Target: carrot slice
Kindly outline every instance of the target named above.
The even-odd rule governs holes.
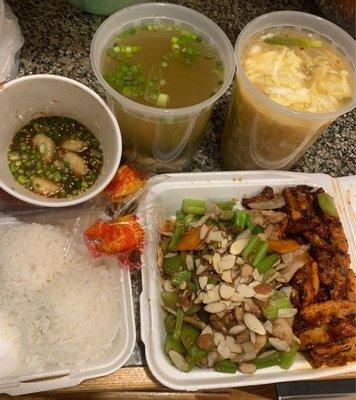
[[[200,237],[200,227],[195,227],[197,228],[192,228],[185,233],[181,238],[178,243],[176,249],[180,251],[194,250],[199,246],[201,242]]]
[[[291,252],[297,250],[300,246],[300,244],[294,240],[269,240],[268,242],[269,250],[272,251],[282,254]]]

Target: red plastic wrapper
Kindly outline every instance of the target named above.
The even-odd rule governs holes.
[[[144,230],[138,221],[138,218],[134,215],[127,215],[117,219],[106,221],[99,219],[84,231],[84,239],[91,254],[96,258],[104,255],[117,257],[124,266],[137,269],[141,267],[141,258],[144,242]]]

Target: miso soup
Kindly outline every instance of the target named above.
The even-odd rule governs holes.
[[[154,24],[152,25],[145,25],[127,30],[117,36],[112,44],[108,49],[103,64],[103,74],[106,81],[117,91],[123,95],[141,104],[157,107],[172,108],[188,107],[199,103],[207,99],[217,92],[222,83],[223,65],[215,49],[199,35],[188,30],[179,28],[168,24]]]

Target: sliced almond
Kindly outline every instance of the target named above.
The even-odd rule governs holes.
[[[214,350],[209,352],[206,357],[208,357],[207,358],[208,365],[211,369],[214,365],[218,360],[218,353]]]
[[[193,303],[196,304],[201,304],[203,301],[203,292],[199,292],[196,298]]]
[[[266,333],[265,327],[263,325],[253,314],[249,313],[245,313],[243,316],[243,320],[248,329],[249,329],[254,332],[261,335],[265,335]]]
[[[225,250],[228,246],[228,241],[225,237],[221,243],[220,247]]]
[[[237,257],[236,260],[236,264],[240,266],[242,266],[245,262],[241,257]]]
[[[225,304],[221,302],[214,302],[208,304],[204,307],[205,311],[210,312],[208,313],[213,313],[213,314],[221,312],[226,308]]]
[[[172,280],[165,280],[163,284],[163,287],[166,292],[174,292],[175,290],[175,289],[172,284],[171,281]]]
[[[167,253],[164,258],[169,258],[173,257],[177,255],[177,253]]]
[[[253,275],[254,269],[251,265],[247,264],[245,264],[240,267],[240,274],[242,278],[248,278]]]
[[[187,283],[188,282],[184,281],[179,285],[179,287],[181,290],[185,290],[187,287]]]
[[[246,326],[241,324],[242,325],[236,325],[231,328],[230,328],[229,333],[230,335],[234,335],[233,336],[238,334],[246,330]]]
[[[224,335],[220,332],[218,332],[214,331],[213,336],[214,345],[217,347],[218,346],[220,342],[224,340]]]
[[[200,227],[208,220],[210,216],[209,215],[205,215],[197,221],[195,222],[190,223],[190,226],[195,227]]]
[[[229,348],[232,353],[242,353],[242,346],[238,343],[236,343],[235,339],[231,336],[227,335],[225,338],[225,342]]]
[[[225,284],[221,284],[220,287],[219,291],[220,295],[223,299],[230,299],[232,295],[233,295],[235,291],[233,287],[230,286]]]
[[[209,334],[213,335],[213,330],[211,326],[209,325],[208,325],[202,330],[201,335],[205,334]]]
[[[245,298],[249,298],[254,296],[255,294],[255,290],[252,288],[244,284],[240,284],[242,285],[238,285],[236,289],[239,294]]]
[[[231,357],[231,353],[230,349],[225,340],[222,340],[219,344],[217,348],[217,352],[224,358],[222,359],[227,359]]]
[[[184,372],[187,372],[189,368],[189,366],[186,360],[181,354],[174,350],[170,350],[169,349],[168,354],[172,362],[175,366],[175,367]]]
[[[290,351],[290,346],[288,343],[277,338],[269,337],[268,340],[271,345],[278,350],[285,351],[287,352]]]
[[[272,323],[268,320],[264,323],[264,326],[266,330],[269,334],[272,334],[273,328],[273,327]]]
[[[232,282],[231,271],[232,270],[226,270],[228,271],[224,271],[221,275],[221,277],[225,282],[230,283]]]
[[[213,267],[216,272],[220,274],[220,267],[221,257],[219,253],[214,253],[212,260]]]
[[[231,303],[231,301],[227,300],[221,300],[222,303],[225,304],[226,307],[224,308],[230,307]]]
[[[257,268],[256,267],[253,271],[253,275],[252,273],[253,278],[257,281],[262,281],[263,277],[264,276],[259,273]]]
[[[232,243],[229,250],[231,255],[238,255],[243,251],[247,244],[249,240],[250,239],[239,239],[241,240],[237,240]]]
[[[199,275],[203,273],[208,267],[207,265],[201,264],[197,267],[196,271],[196,275]]]
[[[205,293],[203,293],[203,302],[206,304],[212,303],[216,302],[220,300],[219,290],[219,286],[214,286],[212,289]],[[206,286],[208,286],[207,284]]]
[[[231,296],[230,300],[234,301],[235,302],[240,302],[245,298],[242,295],[236,292]]]
[[[246,374],[254,374],[256,372],[257,368],[255,364],[251,363],[242,363],[239,365],[239,369],[241,373]]]
[[[216,286],[213,284],[207,284],[205,289],[207,290],[205,291],[209,291],[211,290]]]
[[[207,235],[209,230],[207,225],[203,224],[201,227],[199,236],[200,240],[201,240],[205,239],[206,235]]]
[[[249,332],[250,336],[250,339],[253,344],[257,343],[256,342],[256,336],[255,332],[254,332],[250,330]]]
[[[193,271],[195,267],[194,262],[194,260],[191,254],[187,254],[186,259],[186,263],[188,271]]]
[[[210,231],[207,236],[206,239],[207,242],[221,242],[223,239],[222,235],[220,231]]]
[[[234,308],[234,315],[236,320],[238,321],[242,321],[243,319],[244,309],[240,306],[238,306]]]
[[[232,269],[235,264],[236,258],[234,255],[228,254],[221,257],[221,258],[219,266],[220,271],[223,271]]]
[[[208,281],[208,277],[207,276],[203,276],[198,278],[199,285],[202,290],[204,290],[204,289],[206,286]]]

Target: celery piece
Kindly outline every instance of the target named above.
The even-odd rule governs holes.
[[[322,209],[324,213],[335,218],[339,218],[339,217],[333,198],[327,193],[320,193],[316,196],[318,197],[318,202],[321,209]]]
[[[223,359],[225,360],[218,361],[215,366],[215,371],[225,373],[236,373],[237,369],[237,364],[229,359]]]
[[[234,206],[236,203],[233,201],[225,201],[221,202],[218,202],[216,203],[220,209],[224,211],[228,211],[232,210]]]
[[[273,265],[281,258],[275,253],[272,254],[260,261],[253,265],[258,268],[257,269],[260,274],[263,274],[273,267]]]
[[[260,357],[253,360],[252,363],[256,364],[257,369],[261,369],[280,365],[280,351],[276,351],[272,353],[271,354],[264,357]]]
[[[184,315],[184,313],[182,309],[180,307],[177,311],[176,318],[176,322],[173,334],[173,339],[174,339],[179,342],[181,333],[183,323]]]
[[[197,364],[206,354],[207,353],[203,350],[199,349],[196,345],[193,345],[189,348],[188,353],[187,359],[188,363],[190,363]]]
[[[170,243],[168,248],[169,248],[170,251],[175,251],[178,243],[185,230],[184,224],[183,224],[179,222],[177,223],[176,223],[173,231],[173,235]]]
[[[182,203],[182,209],[185,214],[202,215],[205,213],[206,205],[205,201],[193,199],[184,199]]]
[[[164,324],[166,332],[169,334],[173,334],[175,326],[176,321],[176,317],[172,314],[167,314],[164,320]]]
[[[242,253],[243,258],[245,259],[249,258],[249,256],[254,254],[257,248],[260,244],[262,242],[259,238],[258,236],[252,236],[244,249]]]
[[[186,315],[190,315],[194,314],[199,311],[201,310],[201,305],[199,304],[192,304],[188,310],[186,311]]]
[[[179,254],[176,255],[168,258],[164,258],[163,263],[163,270],[165,273],[166,274],[170,276],[178,272],[182,269],[182,262],[181,258]]]
[[[167,334],[165,344],[165,350],[167,354],[168,352],[168,351],[172,350],[176,351],[181,354],[184,354],[184,349],[182,344],[180,340],[175,340],[172,334]]]
[[[320,48],[322,45],[322,41],[313,38],[307,37],[294,37],[276,36],[272,36],[274,37],[264,39],[266,40],[263,41],[268,44],[276,45],[297,46],[305,47],[310,48]]]
[[[174,310],[176,310],[178,306],[176,305],[180,303],[180,300],[178,294],[174,292],[161,292],[161,298],[165,306],[166,306]]]
[[[292,342],[290,351],[289,352],[281,351],[280,352],[280,364],[281,368],[288,370],[293,364],[295,359],[296,354],[298,350],[298,345],[296,341]]]
[[[180,336],[181,341],[184,347],[187,351],[194,345],[195,345],[200,335],[200,331],[192,326],[188,324],[184,323],[182,326]]]
[[[176,286],[180,286],[183,282],[187,282],[191,280],[191,272],[189,271],[181,271],[173,274],[172,279],[172,285]]]
[[[270,320],[274,321],[273,320],[277,319],[279,309],[292,308],[294,308],[293,307],[287,294],[283,291],[276,291],[269,299],[266,304],[262,306],[262,311],[266,319]]]
[[[252,228],[252,225],[249,213],[247,211],[241,210],[237,210],[235,211],[234,222],[234,226],[238,227],[240,230],[244,230],[247,228]]]
[[[255,267],[265,258],[268,250],[268,243],[266,242],[261,242],[258,247],[255,254],[253,264],[254,268]]]

